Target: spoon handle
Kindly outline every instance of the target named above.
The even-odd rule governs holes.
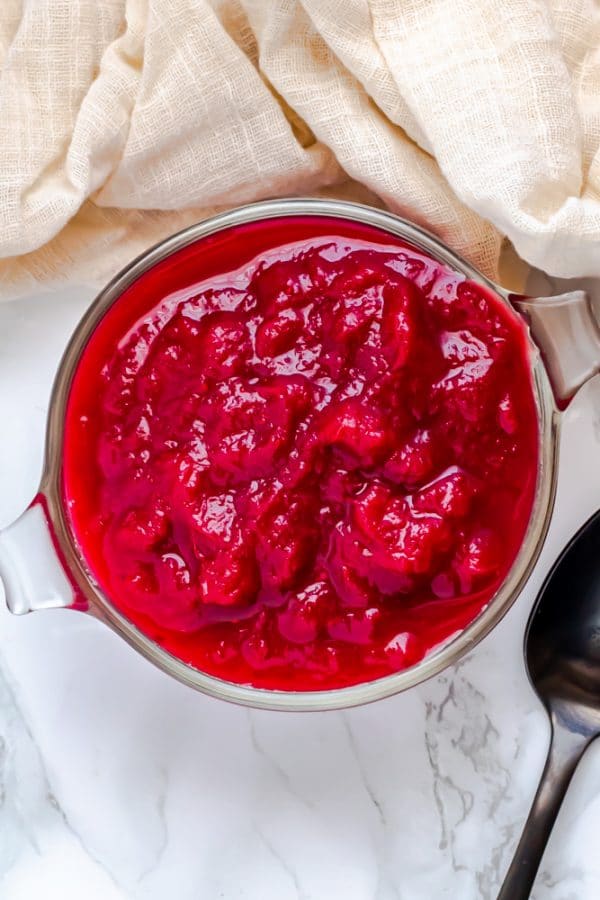
[[[576,767],[590,740],[589,735],[570,730],[561,720],[552,715],[550,747],[544,770],[518,845],[499,894],[497,900],[527,900],[529,896],[549,837],[562,802]]]

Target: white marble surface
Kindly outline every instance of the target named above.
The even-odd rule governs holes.
[[[495,897],[539,778],[548,739],[547,722],[526,681],[521,652],[523,627],[541,579],[563,543],[600,503],[600,383],[591,383],[570,408],[564,433],[557,507],[545,549],[526,590],[497,630],[455,669],[404,695],[351,711],[306,715],[249,711],[206,698],[168,679],[92,618],[68,611],[47,611],[16,620],[0,607],[0,897],[4,900],[172,900],[487,900]],[[46,406],[55,367],[69,333],[90,299],[90,291],[73,289],[0,307],[0,527],[18,514],[34,494],[40,469]],[[600,895],[600,746],[590,750],[574,781],[543,863],[534,894],[535,900],[596,900]]]

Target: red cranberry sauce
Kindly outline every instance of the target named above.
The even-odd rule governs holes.
[[[526,335],[516,316],[482,287],[379,229],[334,219],[300,216],[234,227],[180,250],[135,281],[105,315],[86,346],[74,376],[66,418],[63,485],[71,526],[90,571],[116,607],[147,635],[184,662],[223,679],[265,688],[306,691],[342,687],[403,670],[469,624],[489,601],[511,567],[524,536],[532,509],[538,460],[538,429]]]

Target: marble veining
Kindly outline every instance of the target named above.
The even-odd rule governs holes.
[[[95,620],[69,611],[49,611],[15,620],[0,604],[0,897],[4,900],[127,900],[412,900],[493,900],[514,848],[543,764],[548,740],[548,723],[528,684],[520,648],[525,620],[545,572],[565,540],[600,503],[600,383],[588,384],[569,410],[563,437],[557,507],[545,549],[525,591],[495,631],[454,668],[405,694],[350,711],[315,714],[279,714],[243,709],[208,699],[166,678]],[[92,295],[88,289],[73,289],[0,307],[0,526],[12,520],[34,493],[40,470],[45,414],[51,379],[67,337]],[[600,823],[600,748],[591,747],[573,783],[535,885],[534,900],[596,900],[600,895],[600,858],[596,849]],[[544,278],[537,283],[541,292],[565,288]]]

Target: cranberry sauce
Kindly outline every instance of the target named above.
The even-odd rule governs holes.
[[[66,415],[63,490],[72,529],[92,575],[116,607],[145,634],[186,663],[224,679],[266,688],[304,691],[347,686],[400,671],[468,625],[486,605],[506,575],[522,543],[532,509],[538,461],[538,429],[526,335],[516,316],[482,287],[379,229],[334,219],[299,216],[234,227],[182,249],[140,277],[109,310],[87,344],[74,376]]]

